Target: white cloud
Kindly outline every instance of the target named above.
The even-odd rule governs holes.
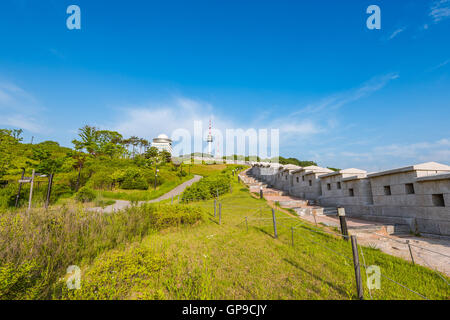
[[[224,137],[226,129],[236,129],[240,128],[239,123],[245,124],[247,129],[249,124],[244,121],[233,121],[225,115],[219,113],[211,104],[183,97],[179,97],[166,102],[150,102],[143,105],[135,106],[130,106],[120,109],[120,118],[111,124],[100,125],[102,128],[115,130],[126,136],[136,136],[143,137],[149,140],[163,133],[171,137],[175,130],[180,129],[186,129],[190,134],[192,140],[194,137],[194,121],[200,121],[202,125],[203,136],[202,142],[206,136],[210,120],[212,120],[213,129],[221,131]],[[220,153],[223,154],[224,145],[218,145],[215,141],[212,147],[221,149]],[[201,150],[195,150],[196,153]],[[175,141],[174,145],[178,145]]]
[[[428,72],[433,71],[434,71],[443,67],[450,63],[450,59],[449,59],[445,61],[436,66],[433,67],[428,70]]]
[[[39,113],[43,110],[38,101],[30,94],[15,84],[7,82],[0,82],[0,110],[1,114],[0,119],[0,125],[5,126],[24,129],[34,133],[37,133],[45,131],[44,127],[42,126],[37,118]]]
[[[335,94],[325,98],[319,102],[314,104],[309,105],[303,109],[294,113],[293,115],[298,115],[306,113],[315,113],[329,111],[338,109],[350,103],[354,102],[370,95],[382,89],[391,81],[399,78],[399,73],[389,73],[384,75],[375,77],[366,82],[359,87],[346,92],[342,93]]]
[[[439,0],[433,2],[430,9],[429,15],[432,19],[434,23],[437,23],[446,19],[450,17],[450,0]]]
[[[401,27],[403,28],[400,28],[396,30],[389,36],[389,40],[390,40],[394,39],[397,35],[406,30],[406,27]]]
[[[130,106],[120,109],[120,117],[113,126],[108,125],[103,127],[112,127],[119,132],[127,136],[136,135],[149,138],[154,137],[161,133],[169,135],[175,130],[181,128],[189,130],[193,130],[194,121],[202,121],[204,129],[207,129],[209,120],[212,119],[214,128],[225,129],[230,123],[222,117],[218,117],[212,105],[202,102],[182,97],[168,102],[161,103],[159,102],[152,102],[138,106]]]
[[[325,152],[323,147],[329,145],[336,145],[344,142],[339,140],[344,131],[352,129],[352,123],[346,123],[344,128],[335,116],[340,108],[369,96],[385,87],[389,82],[399,77],[398,73],[391,73],[376,77],[349,91],[333,94],[315,103],[310,104],[301,110],[293,113],[285,113],[267,110],[249,118],[244,118],[238,112],[234,115],[218,112],[214,106],[206,102],[180,97],[164,102],[152,102],[141,105],[124,107],[120,109],[120,117],[114,122],[100,126],[106,128],[111,128],[127,136],[134,135],[150,139],[163,132],[170,136],[173,131],[180,128],[186,129],[193,135],[193,121],[203,121],[203,131],[207,130],[208,123],[211,116],[213,121],[213,128],[221,130],[224,135],[226,129],[242,129],[246,130],[250,128],[261,129],[279,129],[280,137],[280,152],[305,149],[310,153],[321,148],[322,156],[339,153],[339,149],[333,151]]]
[[[341,150],[336,159],[328,158],[322,159],[329,162],[337,160],[338,163],[334,163],[335,166],[356,167],[372,172],[421,163],[426,162],[435,161],[450,164],[450,139],[444,138],[433,142],[422,142],[407,144],[393,144],[382,146],[377,146],[370,149],[359,152],[350,150]]]

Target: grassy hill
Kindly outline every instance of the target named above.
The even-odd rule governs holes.
[[[304,223],[295,231],[295,246],[291,245],[291,226],[298,225],[299,220],[286,213],[277,211],[279,239],[273,239],[271,208],[264,200],[254,199],[246,188],[234,181],[232,193],[221,196],[222,210],[221,225],[213,213],[213,200],[190,204],[189,207],[202,208],[207,212],[206,219],[198,223],[170,228],[150,234],[140,241],[129,243],[123,247],[102,253],[91,263],[83,264],[83,289],[73,291],[63,290],[62,298],[67,299],[269,299],[356,299],[353,263],[342,256],[352,257],[350,243],[320,231],[314,226]],[[366,264],[379,266],[383,274],[431,299],[449,299],[450,293],[448,285],[433,271],[420,266],[413,266],[408,262],[373,249],[364,247],[364,252]],[[371,290],[372,299],[420,299],[420,297],[382,277],[381,290]],[[365,284],[365,298],[371,297]],[[247,232],[245,217],[249,217],[249,228]],[[342,255],[333,254],[330,249]]]
[[[0,131],[0,176],[5,183],[0,189],[0,299],[301,299],[356,299],[351,247],[349,243],[325,232],[326,227],[317,227],[302,221],[288,212],[277,209],[276,215],[279,238],[273,238],[272,204],[254,197],[231,173],[240,167],[229,165],[173,165],[152,150],[147,154],[137,154],[137,148],[133,148],[132,156],[123,153],[125,142],[105,144],[103,137],[97,146],[88,145],[90,153],[63,148],[53,142],[35,145],[23,144],[9,132]],[[418,299],[422,298],[407,288],[431,299],[450,299],[448,278],[431,270],[383,253],[373,248],[361,247],[365,264],[378,266],[382,272],[381,289],[369,291],[364,283],[365,298],[378,299]],[[206,178],[185,191],[186,202],[171,205],[169,200],[155,205],[133,206],[129,209],[111,214],[96,213],[86,210],[86,204],[75,200],[82,190],[87,196],[92,190],[95,202],[113,199],[144,200],[154,199],[195,174],[202,175]],[[41,173],[55,173],[56,177],[49,211],[42,208],[48,178],[39,178],[42,184],[36,184],[32,211],[26,212],[25,207],[29,184],[23,185],[19,209],[14,209],[14,202],[22,166],[27,168],[25,175],[29,176],[33,167]],[[66,271],[70,265],[80,266],[81,270],[81,290],[68,290],[65,282],[68,278]],[[214,216],[214,197],[218,190],[222,207],[221,218]],[[156,168],[159,170],[156,191],[153,187]],[[294,247],[291,242],[291,228],[295,226]],[[101,131],[102,137],[117,134]],[[195,194],[208,201],[195,201]],[[75,192],[79,181],[80,192]],[[362,268],[364,282],[366,276]]]

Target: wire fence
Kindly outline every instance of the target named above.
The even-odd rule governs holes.
[[[297,239],[302,239],[302,240],[324,249],[332,255],[344,259],[349,266],[353,266],[355,273],[355,278],[350,281],[356,281],[357,285],[363,287],[361,276],[358,280],[357,270],[364,269],[363,273],[366,283],[365,290],[370,298],[373,300],[374,290],[369,284],[369,273],[371,265],[367,262],[369,257],[361,245],[357,243],[358,237],[349,235],[347,231],[345,233],[342,225],[336,230],[332,230],[321,227],[320,228],[316,220],[314,224],[308,223],[295,216],[288,216],[285,212],[269,208],[266,206],[255,207],[246,206],[233,203],[228,203],[224,204],[219,197],[215,197],[211,213],[218,224],[221,225],[223,214],[227,215],[236,211],[246,211],[246,216],[238,223],[232,225],[240,228],[244,227],[247,232],[251,228],[262,231],[267,234],[273,234],[273,238],[286,242],[295,248]],[[404,241],[399,240],[374,232],[374,235],[408,246],[414,264],[413,254],[419,258],[435,273],[449,286],[447,279],[427,262],[423,255],[418,253],[416,249],[413,251],[411,247],[440,255],[446,258],[450,258],[448,255]],[[386,274],[385,269],[379,276],[393,285],[398,287],[422,299],[429,300],[429,298],[418,289],[414,289],[398,280],[395,279],[395,275]],[[351,237],[355,237],[356,249],[349,245],[345,247],[333,245],[335,240],[341,243],[350,243]],[[187,199],[187,203],[196,202],[200,202],[210,206],[210,199]],[[362,263],[355,261],[355,250],[357,259],[362,258]],[[180,196],[177,201],[180,202]],[[233,201],[233,198],[227,200]]]
[[[267,233],[273,233],[273,238],[280,240],[280,235],[284,235],[282,241],[288,240],[291,246],[295,247],[297,238],[321,247],[334,256],[344,259],[350,266],[353,265],[356,271],[355,258],[344,250],[340,250],[333,246],[333,241],[337,241],[343,243],[349,243],[350,238],[354,237],[357,244],[357,237],[342,233],[342,226],[340,231],[334,232],[303,221],[298,217],[286,217],[284,212],[276,210],[271,211],[272,216],[268,216],[267,210],[264,211],[259,208],[248,208],[249,214],[239,223],[235,226],[241,227],[245,224],[247,232],[251,228],[259,229]],[[356,244],[356,248],[357,258],[362,257],[362,267],[366,282],[366,288],[370,299],[373,299],[373,289],[369,284],[369,267],[366,263],[367,252],[365,255],[362,245]],[[399,281],[394,279],[394,276],[384,273],[380,273],[380,277],[418,297],[422,299],[429,300],[427,296]],[[430,269],[436,273],[448,286],[448,281],[436,270],[426,263]],[[419,248],[447,257],[447,255],[416,245],[413,246]],[[354,279],[358,282],[362,287],[362,280]],[[404,241],[394,240],[400,243],[407,245]],[[422,255],[416,255],[422,259],[425,260]],[[347,251],[351,250],[351,246],[349,244]],[[359,262],[356,268],[360,269]],[[329,239],[334,239],[330,243]],[[352,250],[354,256],[355,250]],[[394,239],[387,237],[392,240]]]

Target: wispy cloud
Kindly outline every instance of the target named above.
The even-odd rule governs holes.
[[[11,82],[0,82],[0,111],[1,115],[0,120],[0,125],[5,126],[19,128],[35,133],[46,131],[37,118],[39,114],[43,109],[40,105],[36,98],[23,89]]]
[[[169,137],[176,129],[187,129],[193,136],[194,126],[194,121],[201,121],[203,127],[203,131],[207,131],[209,121],[213,120],[213,127],[224,132],[228,128],[232,129],[239,128],[238,123],[246,123],[242,121],[234,121],[229,117],[221,113],[212,105],[206,102],[183,97],[176,97],[163,102],[154,101],[139,105],[127,106],[118,108],[121,116],[111,123],[106,123],[100,126],[106,128],[111,128],[127,136],[135,135],[141,137],[152,138],[162,133],[167,134]]]
[[[450,164],[450,138],[443,138],[436,141],[430,142],[422,142],[406,144],[393,144],[376,146],[364,151],[358,152],[350,150],[341,150],[336,157],[340,163],[351,163],[360,168],[369,171],[376,171],[425,162],[435,161]]]
[[[332,95],[327,97],[316,103],[311,104],[297,112],[291,115],[297,115],[307,113],[315,113],[334,110],[338,109],[346,105],[359,100],[372,94],[380,90],[385,87],[388,83],[400,77],[398,73],[389,73],[384,75],[375,77],[366,82],[359,87],[353,89],[349,91]]]
[[[254,118],[243,118],[238,114],[234,115],[219,112],[216,107],[206,102],[182,97],[176,97],[166,102],[151,102],[141,105],[120,107],[120,117],[111,123],[105,123],[102,127],[115,129],[126,136],[135,135],[151,139],[162,132],[170,136],[174,130],[181,128],[186,129],[193,135],[193,121],[202,121],[204,131],[206,131],[209,119],[213,118],[213,128],[221,130],[224,135],[226,129],[279,129],[280,135],[280,151],[289,151],[310,148],[315,149],[308,151],[312,158],[319,160],[329,157],[339,157],[339,150],[326,150],[327,146],[334,146],[346,142],[339,139],[347,132],[354,129],[351,123],[340,124],[336,116],[341,108],[367,97],[383,88],[391,82],[400,76],[396,73],[390,73],[375,77],[348,91],[331,94],[315,103],[311,103],[301,110],[296,112],[286,113],[265,111],[264,115],[256,114]],[[310,154],[316,150],[317,154]],[[332,163],[336,160],[328,162]]]
[[[401,33],[406,30],[406,27],[401,27],[403,28],[399,28],[394,31],[389,37],[388,39],[391,40],[395,38],[395,37]]]
[[[449,64],[450,63],[450,59],[447,60],[429,69],[428,68],[428,72],[434,71],[439,69]]]
[[[434,23],[437,23],[446,19],[450,17],[450,0],[438,0],[433,2],[430,8],[429,16],[431,17]]]

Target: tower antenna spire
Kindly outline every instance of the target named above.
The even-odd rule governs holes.
[[[208,153],[211,157],[212,155],[212,144],[213,140],[212,133],[212,121],[210,118],[209,125],[209,133],[207,138],[208,148]]]

